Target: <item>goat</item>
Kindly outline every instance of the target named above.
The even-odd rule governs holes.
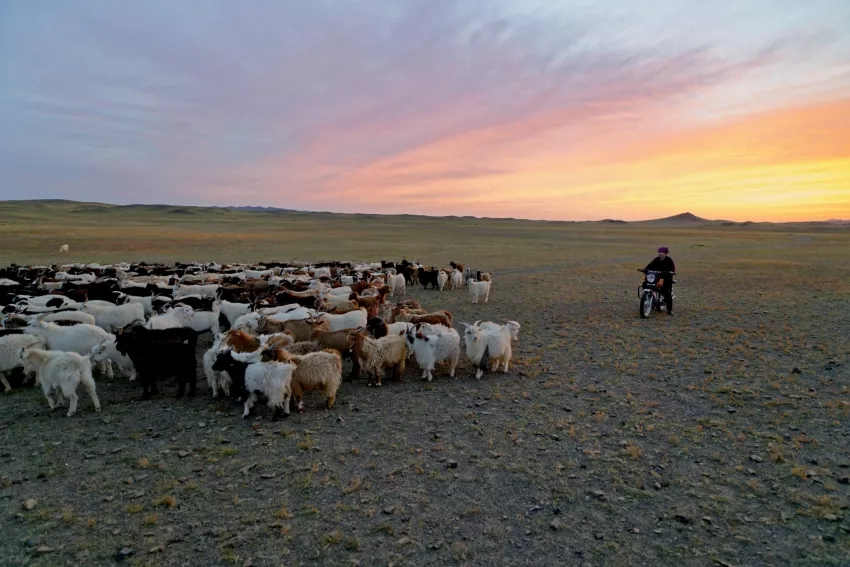
[[[449,362],[449,376],[453,378],[460,354],[460,336],[454,329],[439,325],[431,325],[426,323],[414,329],[407,329],[406,338],[416,356],[416,361],[423,370],[422,378],[426,378],[430,383],[436,363],[445,361]]]
[[[5,393],[9,394],[11,390],[11,386],[6,377],[5,374],[22,365],[19,355],[21,348],[44,348],[43,340],[37,335],[20,333],[22,334],[11,334],[0,336],[0,380],[5,388]]]
[[[377,386],[381,386],[381,380],[385,368],[393,368],[399,380],[402,380],[408,354],[407,342],[403,334],[386,336],[379,339],[371,339],[365,335],[366,326],[350,332],[350,336],[353,343],[354,356],[359,360],[361,367],[369,376],[368,386],[372,386],[374,381]]]
[[[478,303],[482,297],[486,304],[488,301],[491,284],[489,281],[476,281],[470,278],[468,281],[468,286],[470,294],[472,297],[472,303]]]
[[[288,417],[290,410],[289,406],[292,395],[291,381],[295,365],[276,361],[260,362],[252,362],[253,353],[236,353],[229,349],[219,352],[212,367],[216,371],[227,371],[231,376],[235,390],[239,393],[240,400],[244,400],[243,419],[248,417],[251,409],[261,394],[268,399],[268,406],[273,408],[272,420],[276,422],[281,411]]]
[[[89,394],[97,413],[101,408],[92,374],[91,362],[88,356],[82,356],[78,353],[52,350],[45,350],[31,347],[21,349],[20,354],[24,367],[35,372],[36,376],[36,383],[41,385],[42,390],[51,410],[63,403],[62,395],[69,398],[69,409],[66,416],[71,417],[76,412],[78,404],[77,387],[81,383]],[[55,404],[50,394],[57,389],[57,401]]]

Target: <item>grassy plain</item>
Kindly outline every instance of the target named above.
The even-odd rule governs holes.
[[[233,212],[211,209],[123,209],[66,203],[0,204],[0,264],[66,261],[204,261],[416,259],[441,266],[453,259],[495,274],[489,304],[472,305],[466,292],[407,290],[428,308],[452,310],[456,321],[517,320],[522,326],[511,372],[475,378],[464,357],[454,381],[439,369],[432,383],[421,382],[415,364],[400,383],[387,378],[380,390],[359,382],[342,386],[335,409],[325,413],[318,396],[308,397],[308,412],[271,424],[261,404],[255,419],[243,421],[231,401],[213,401],[203,384],[196,399],[174,401],[175,385],[167,385],[158,399],[140,402],[138,383],[98,381],[103,411],[96,415],[84,397],[77,417],[48,412],[42,395],[26,386],[3,398],[0,440],[4,564],[17,565],[104,565],[123,547],[133,548],[132,565],[847,565],[850,561],[850,262],[850,230],[817,226],[552,223],[507,220]],[[639,273],[661,243],[669,246],[678,268],[675,316],[637,317]],[[28,497],[38,501],[32,511],[21,508]],[[58,246],[68,243],[71,253],[59,255]]]

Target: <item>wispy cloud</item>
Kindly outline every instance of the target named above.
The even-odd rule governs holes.
[[[0,198],[54,197],[121,202],[168,202],[192,204],[261,204],[325,210],[573,218],[623,217],[693,202],[731,219],[740,205],[707,199],[705,192],[753,182],[753,170],[730,165],[730,151],[757,154],[759,167],[798,164],[807,151],[818,154],[820,177],[806,177],[809,188],[838,174],[832,169],[849,155],[837,141],[850,134],[850,124],[787,107],[817,106],[848,92],[850,77],[850,4],[825,0],[808,4],[755,0],[736,7],[663,0],[641,6],[612,2],[460,2],[343,0],[310,2],[259,0],[249,6],[194,0],[132,4],[93,0],[10,3],[0,8],[0,106]],[[782,216],[800,194],[783,194],[760,173],[757,193]],[[703,181],[671,186],[664,180],[684,167]],[[645,190],[655,180],[666,187],[653,203]],[[772,123],[749,118],[770,110]],[[829,197],[815,191],[808,203]],[[786,124],[780,133],[770,124]]]

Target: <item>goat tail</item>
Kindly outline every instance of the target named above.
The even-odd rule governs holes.
[[[96,411],[100,411],[100,402],[96,392],[96,387],[92,373],[92,367],[90,358],[87,356],[83,358],[83,362],[82,367],[79,372],[80,376],[80,382],[85,390],[87,391],[92,401]]]
[[[483,371],[488,369],[490,356],[489,353],[489,345],[487,345],[482,355],[477,368]]]

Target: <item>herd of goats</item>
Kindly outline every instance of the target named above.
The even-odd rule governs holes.
[[[342,261],[299,266],[287,263],[241,264],[80,264],[0,268],[0,380],[8,394],[12,377],[40,386],[51,410],[69,401],[68,417],[75,413],[78,403],[77,388],[81,383],[98,412],[100,408],[92,368],[111,379],[115,372],[141,383],[143,400],[158,392],[157,381],[173,377],[177,380],[177,397],[195,394],[198,364],[197,341],[200,333],[212,332],[213,344],[202,356],[203,368],[213,397],[235,395],[244,406],[243,417],[248,417],[255,402],[265,399],[274,420],[294,409],[304,411],[303,392],[316,391],[325,396],[327,409],[332,408],[343,377],[343,359],[351,360],[350,381],[366,374],[369,386],[379,386],[386,370],[401,379],[408,361],[413,358],[422,370],[422,378],[430,381],[437,365],[448,365],[448,375],[454,377],[461,351],[461,340],[448,310],[426,311],[418,301],[404,298],[408,284],[438,289],[467,287],[473,303],[488,301],[492,279],[490,273],[474,272],[454,262],[444,269],[404,261],[353,265]],[[519,337],[520,324],[511,320],[504,324],[477,321],[472,324],[462,323],[465,351],[479,379],[485,370],[507,372],[512,355],[511,342]]]

